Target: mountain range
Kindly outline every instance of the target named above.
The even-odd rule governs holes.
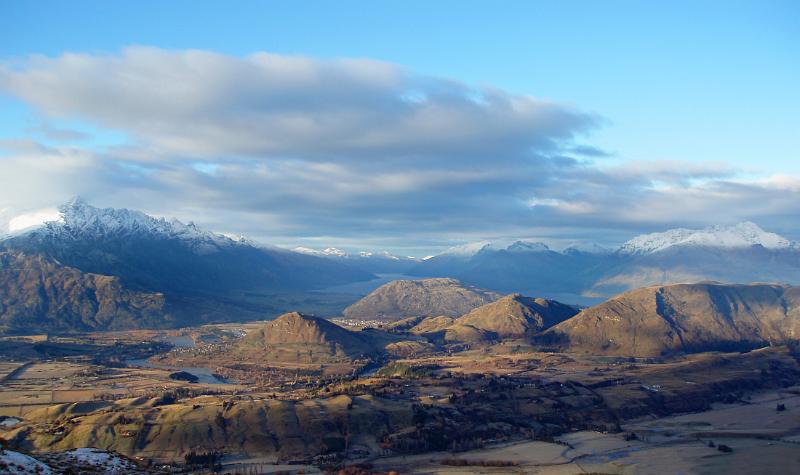
[[[9,237],[0,242],[0,288],[7,289],[0,297],[0,325],[6,332],[54,329],[84,329],[135,328],[155,322],[167,326],[211,321],[252,319],[277,314],[283,309],[271,307],[272,296],[373,279],[371,273],[328,259],[257,245],[245,239],[234,239],[202,230],[192,223],[154,218],[138,211],[93,207],[78,198],[60,206],[60,219]],[[124,313],[106,311],[114,305],[127,309]],[[82,324],[69,326],[70,319]],[[132,302],[156,302],[146,305]]]
[[[371,251],[361,251],[355,254],[352,254],[340,249],[333,247],[329,247],[319,250],[301,246],[292,249],[294,252],[309,255],[328,258],[344,263],[348,265],[371,273],[380,274],[400,274],[408,272],[417,264],[424,261],[424,258],[420,259],[413,256],[398,256],[386,251],[373,252]]]
[[[623,293],[597,305],[583,309],[551,300],[511,294],[481,305],[471,301],[472,309],[455,316],[440,315],[441,304],[460,302],[458,298],[449,300],[455,293],[450,291],[432,304],[424,297],[430,292],[424,288],[428,280],[417,286],[387,284],[370,295],[379,295],[382,308],[406,308],[402,315],[413,315],[384,325],[388,331],[425,337],[435,344],[484,344],[511,339],[528,341],[548,349],[597,355],[649,357],[717,350],[743,350],[800,340],[800,287],[772,284],[726,284],[715,282],[648,286]],[[448,286],[479,292],[483,291],[452,281]],[[370,296],[353,306],[359,308],[377,301]],[[412,309],[403,302],[416,302]]]
[[[745,222],[729,226],[713,226],[700,230],[677,229],[634,237],[613,251],[592,244],[555,251],[542,243],[518,241],[505,247],[482,242],[457,247],[420,262],[406,273],[419,277],[451,277],[467,283],[504,293],[518,292],[530,295],[537,295],[580,304],[593,304],[624,291],[648,285],[696,282],[707,280],[726,282],[765,282],[800,283],[800,245],[776,234],[765,231],[754,223]]]
[[[532,344],[540,349],[608,356],[656,357],[710,351],[739,351],[797,341],[800,336],[800,287],[765,284],[724,284],[713,282],[651,286],[633,290],[583,310],[556,301],[513,294],[482,304],[471,302],[472,309],[457,316],[437,315],[443,302],[456,303],[461,301],[452,290],[459,283],[423,281],[422,285],[412,286],[386,284],[391,292],[381,292],[385,304],[393,308],[403,307],[403,302],[415,301],[414,310],[404,311],[417,315],[381,325],[382,329],[367,328],[360,331],[350,331],[326,320],[294,313],[287,314],[247,335],[239,345],[240,354],[263,353],[273,360],[312,362],[333,361],[340,358],[373,357],[401,346],[414,347],[413,351],[460,350],[511,341],[516,345]],[[432,289],[443,285],[449,288],[443,299],[426,300]]]
[[[335,287],[374,282],[379,274],[401,273],[413,277],[381,289],[347,308],[343,315],[355,318],[394,320],[411,316],[458,317],[505,294],[517,293],[574,304],[591,305],[628,290],[646,286],[711,281],[732,283],[769,282],[784,284],[800,284],[800,244],[747,222],[729,226],[714,226],[699,230],[679,229],[637,236],[613,250],[590,244],[555,251],[543,243],[519,241],[506,245],[478,242],[452,248],[436,256],[421,258],[396,256],[386,252],[350,254],[332,247],[319,251],[306,248],[282,249],[206,231],[194,224],[152,217],[135,210],[94,207],[77,198],[59,207],[60,219],[0,239],[0,332],[93,330],[182,325],[201,322],[261,319],[303,307],[296,302],[330,298],[326,313],[337,314],[357,297],[353,295],[334,297],[317,291]]]

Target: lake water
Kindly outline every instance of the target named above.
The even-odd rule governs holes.
[[[212,368],[202,367],[188,367],[166,366],[156,365],[146,359],[131,359],[124,362],[129,366],[163,369],[178,371],[184,371],[192,374],[198,377],[198,382],[206,384],[234,384],[214,375]],[[168,336],[163,339],[178,348],[192,348],[196,346],[193,339],[187,336]]]

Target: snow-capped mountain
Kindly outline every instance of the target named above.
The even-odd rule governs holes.
[[[745,248],[756,245],[760,245],[767,249],[787,249],[796,245],[780,235],[765,231],[757,225],[751,222],[743,222],[729,226],[711,226],[700,230],[680,228],[670,230],[663,232],[640,235],[628,241],[621,246],[619,252],[626,254],[647,254],[661,251],[674,246],[688,246],[730,248]]]
[[[253,242],[243,237],[236,239],[201,229],[192,222],[185,224],[176,219],[155,218],[136,210],[93,207],[80,198],[75,198],[58,207],[61,217],[54,221],[45,222],[42,226],[26,231],[22,235],[53,240],[74,241],[93,239],[145,238],[158,239],[178,239],[198,254],[212,253],[231,246],[256,246]]]
[[[329,247],[321,250],[305,247],[294,247],[293,251],[299,253],[333,259],[340,261],[357,268],[374,273],[403,273],[419,261],[414,256],[398,256],[386,251],[372,252],[374,251],[363,251],[353,254],[347,253],[346,251],[333,247]]]
[[[0,255],[17,262],[36,263],[39,274],[36,285],[47,285],[38,292],[26,275],[12,272],[0,273],[0,286],[17,286],[20,292],[0,293],[0,328],[4,322],[27,322],[44,330],[57,323],[58,319],[45,320],[46,315],[37,309],[78,309],[76,318],[84,322],[104,318],[108,309],[120,308],[110,313],[114,318],[98,323],[97,328],[113,328],[136,327],[142,320],[140,310],[121,311],[133,307],[127,302],[167,298],[154,311],[162,311],[164,324],[182,324],[187,317],[194,322],[260,318],[271,313],[280,313],[291,308],[273,308],[269,295],[281,295],[375,279],[373,274],[337,260],[256,245],[245,239],[236,239],[203,230],[191,223],[155,218],[134,210],[93,207],[81,200],[73,200],[60,207],[61,218],[0,241]],[[73,292],[77,282],[86,288],[88,292]],[[17,294],[26,296],[26,301],[10,300]],[[103,308],[95,308],[100,300]],[[146,317],[153,319],[152,311]]]
[[[299,246],[292,249],[292,251],[303,254],[312,255],[323,257],[348,257],[348,253],[340,249],[334,247],[330,247],[320,250],[310,248],[306,247]]]
[[[481,253],[487,253],[500,251],[517,252],[546,252],[551,250],[546,244],[539,242],[524,241],[520,240],[510,242],[510,240],[490,241],[482,240],[452,247],[433,257],[471,258]]]
[[[481,241],[454,247],[415,266],[409,273],[421,277],[452,277],[481,287],[503,292],[515,292],[552,298],[568,302],[589,304],[629,289],[648,285],[709,280],[744,283],[762,281],[800,283],[800,245],[774,233],[763,230],[754,223],[746,222],[728,226],[712,226],[702,229],[675,229],[634,237],[614,251],[592,243],[577,243],[557,252],[540,243],[519,241],[507,246],[498,242]]]
[[[451,247],[440,253],[436,257],[442,256],[467,258],[472,257],[482,251],[492,249],[494,245],[489,241],[479,241],[465,244]]]

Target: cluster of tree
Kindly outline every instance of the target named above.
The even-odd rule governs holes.
[[[199,452],[192,451],[184,455],[185,464],[189,467],[195,469],[201,469],[206,468],[212,470],[213,472],[217,472],[221,471],[222,467],[221,463],[222,455],[220,452],[213,451],[205,452]]]

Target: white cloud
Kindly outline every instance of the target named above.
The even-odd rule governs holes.
[[[8,231],[13,233],[14,232],[40,225],[45,222],[58,220],[60,217],[58,210],[54,208],[49,208],[22,214],[11,218],[8,223]]]
[[[489,88],[477,90],[451,79],[427,77],[388,63],[361,59],[320,60],[260,53],[242,59],[204,51],[170,51],[153,48],[130,48],[117,55],[66,54],[55,58],[38,57],[0,66],[0,89],[20,97],[48,118],[77,120],[101,132],[113,129],[131,140],[114,147],[46,147],[28,138],[1,141],[0,208],[5,208],[5,222],[19,215],[31,216],[15,224],[36,221],[37,213],[77,194],[101,206],[123,206],[197,222],[216,230],[246,235],[275,243],[399,249],[405,246],[421,252],[466,240],[540,236],[620,241],[636,233],[672,226],[748,220],[799,238],[800,177],[745,178],[723,161],[698,162],[603,159],[610,154],[577,140],[596,127],[599,118],[559,104]]]
[[[452,154],[483,157],[485,153],[523,153],[532,148],[547,149],[593,127],[596,118],[564,106],[494,89],[474,90],[456,81],[418,76],[389,63],[361,59],[320,60],[263,53],[240,58],[204,51],[173,51],[136,46],[116,55],[65,54],[55,58],[36,56],[16,65],[0,67],[0,87],[25,100],[49,116],[79,118],[110,128],[128,131],[138,140],[174,156],[214,157],[235,155],[268,158],[277,154],[309,159],[331,159],[385,160],[394,157],[441,159]]]

